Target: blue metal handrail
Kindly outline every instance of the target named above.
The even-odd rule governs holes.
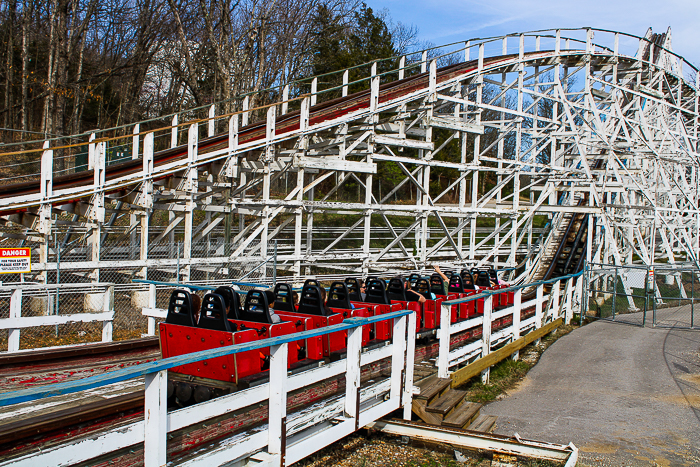
[[[548,284],[575,277],[579,277],[584,273],[581,270],[580,272],[547,280],[542,280],[527,284],[512,286],[506,288],[495,290],[486,290],[477,294],[471,295],[467,297],[442,302],[443,305],[452,305],[464,303],[484,298],[506,292],[516,291],[520,289],[536,286]]]
[[[195,352],[184,355],[162,359],[77,380],[9,392],[0,394],[0,407],[60,395],[74,393],[132,379],[187,364],[238,353],[296,341],[351,329],[365,325],[410,315],[413,311],[408,309],[370,317],[359,317],[347,318],[342,323],[326,327],[262,340]]]

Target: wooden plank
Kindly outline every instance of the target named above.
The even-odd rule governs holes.
[[[495,426],[497,418],[496,416],[492,416],[481,414],[477,418],[467,429],[471,431],[475,431],[487,433],[491,432]]]
[[[451,386],[454,388],[463,384],[473,377],[481,374],[481,372],[508,357],[516,351],[521,349],[536,340],[549,333],[563,324],[563,319],[559,318],[543,327],[533,331],[521,338],[503,347],[451,374]]]
[[[426,412],[427,401],[423,399],[414,399],[412,405],[412,409],[415,414],[424,422],[433,425],[440,425],[442,421],[442,416],[432,413]]]
[[[426,407],[426,412],[435,413],[445,416],[448,414],[463,400],[467,393],[467,391],[454,389],[450,389],[444,394],[431,404]]]
[[[439,378],[436,376],[431,376],[417,385],[420,387],[420,394],[415,396],[418,399],[422,399],[430,401],[436,396],[443,392],[447,388],[450,386],[451,380],[448,378]]]
[[[483,404],[468,402],[461,405],[451,414],[443,420],[442,425],[455,428],[463,428],[473,422],[479,415]]]

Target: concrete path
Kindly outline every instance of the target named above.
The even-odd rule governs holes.
[[[503,399],[490,404],[481,413],[499,416],[495,433],[511,435],[516,431],[523,438],[567,444],[572,441],[581,451],[579,465],[594,466],[700,466],[700,330],[644,328],[605,321],[597,321],[578,329],[557,341],[543,353],[539,362],[528,374],[520,386]]]

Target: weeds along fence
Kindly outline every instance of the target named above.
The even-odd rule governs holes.
[[[585,267],[586,287],[587,317],[591,319],[606,319],[641,326],[697,328],[700,323],[700,308],[697,302],[700,297],[700,270],[693,265],[684,264],[628,265],[622,266],[616,265],[591,263]]]
[[[266,255],[261,254],[260,242],[250,244],[241,249],[241,243],[225,243],[221,241],[201,241],[193,244],[191,258],[184,258],[182,244],[177,242],[162,242],[151,245],[148,260],[139,260],[139,246],[126,241],[103,242],[98,255],[94,256],[86,240],[78,240],[73,243],[52,245],[47,260],[43,263],[33,249],[32,272],[28,274],[7,274],[0,277],[0,349],[6,348],[11,351],[100,341],[104,340],[102,320],[92,320],[90,315],[99,312],[113,312],[109,321],[113,329],[108,340],[122,340],[140,337],[148,332],[148,318],[141,313],[143,308],[149,306],[149,285],[132,282],[138,278],[175,283],[185,282],[201,285],[229,284],[235,280],[254,282],[270,282],[276,275],[275,242],[269,242]],[[159,286],[155,295],[155,307],[166,308],[173,287]],[[105,309],[97,297],[107,286],[111,291],[110,309]],[[21,300],[12,305],[15,290],[22,290]]]

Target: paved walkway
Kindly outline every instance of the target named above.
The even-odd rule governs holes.
[[[594,466],[700,466],[700,330],[644,328],[605,321],[598,321],[578,329],[557,341],[545,351],[540,360],[517,389],[504,398],[485,407],[481,413],[498,416],[496,432],[507,436],[517,432],[524,438],[561,443],[573,442],[581,451],[579,465]]]

